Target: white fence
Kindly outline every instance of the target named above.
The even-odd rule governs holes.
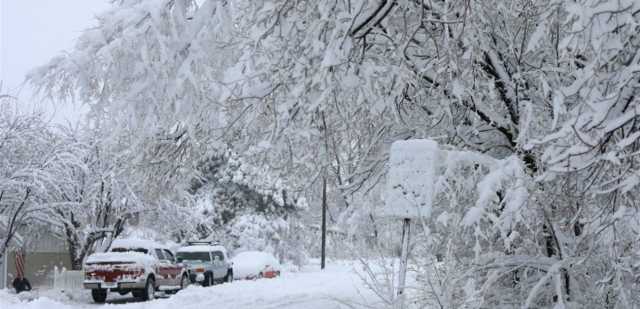
[[[83,288],[84,275],[83,271],[71,271],[64,268],[58,269],[58,267],[54,267],[53,286],[54,290],[67,291],[81,289]]]

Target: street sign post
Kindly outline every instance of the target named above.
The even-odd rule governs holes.
[[[378,214],[383,217],[402,219],[403,224],[402,231],[402,250],[400,258],[400,267],[398,277],[398,283],[395,294],[394,307],[400,309],[404,309],[405,291],[405,285],[410,246],[411,220],[430,216],[438,163],[442,156],[437,143],[431,140],[419,139],[415,140],[396,141],[392,144],[390,154],[387,187],[385,194],[385,205]]]

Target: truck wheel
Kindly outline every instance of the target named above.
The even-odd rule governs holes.
[[[133,297],[138,298],[143,298],[144,296],[144,290],[132,290],[132,293]]]
[[[182,277],[180,287],[181,290],[186,288],[190,283],[190,280],[186,273]]]
[[[94,302],[99,303],[103,303],[106,301],[107,295],[107,290],[105,289],[92,289],[91,292]]]
[[[233,280],[233,272],[232,270],[228,270],[227,274],[224,281],[228,283],[231,283]]]
[[[154,292],[155,294],[155,282],[153,278],[151,277],[147,279],[147,280],[143,294],[143,300],[147,301],[148,300],[153,300],[155,297]]]

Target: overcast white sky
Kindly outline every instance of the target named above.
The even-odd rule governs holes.
[[[18,96],[20,102],[26,109],[41,108],[56,122],[61,123],[66,120],[77,121],[81,108],[75,106],[56,104],[49,102],[34,102],[30,89],[21,86],[25,76],[32,68],[44,64],[51,58],[64,50],[72,48],[81,31],[95,24],[94,16],[108,8],[110,4],[107,0],[0,0],[0,81],[2,81],[2,92]]]

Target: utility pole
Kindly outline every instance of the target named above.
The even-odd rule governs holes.
[[[327,208],[326,193],[327,187],[326,174],[323,178],[323,183],[322,206],[322,224],[321,231],[322,235],[321,242],[321,269],[325,269],[326,249],[326,216]]]

